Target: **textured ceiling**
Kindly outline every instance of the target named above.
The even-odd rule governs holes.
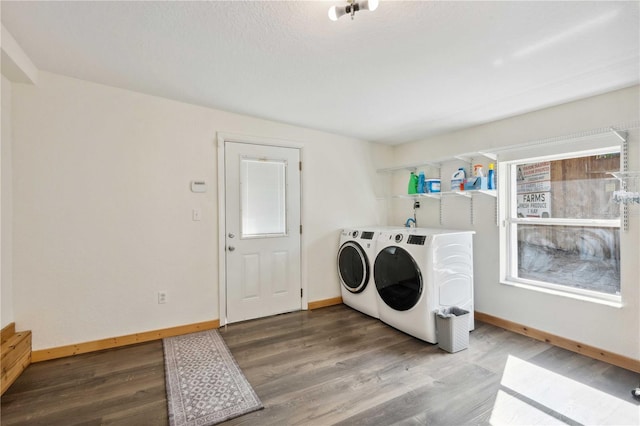
[[[388,144],[416,141],[428,136],[491,121],[636,84],[640,81],[640,2],[586,1],[481,2],[381,1],[378,11],[359,11],[352,22],[347,15],[334,23],[327,18],[328,7],[341,1],[93,2],[1,2],[2,22],[39,69],[158,96]]]

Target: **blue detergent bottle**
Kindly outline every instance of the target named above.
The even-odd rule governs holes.
[[[495,177],[494,164],[490,162],[489,166],[488,177],[488,184],[487,186],[489,190],[497,189],[496,188],[495,181]]]
[[[423,171],[421,171],[419,172],[418,181],[417,192],[420,193],[424,193],[426,192],[425,183],[425,175]]]

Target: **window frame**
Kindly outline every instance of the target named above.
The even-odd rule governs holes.
[[[527,156],[524,152],[520,155],[510,155],[510,160],[499,162],[499,191],[498,198],[500,205],[501,227],[500,238],[501,252],[500,256],[501,270],[501,284],[519,287],[541,292],[604,304],[616,307],[622,307],[622,291],[618,294],[610,294],[564,285],[518,277],[518,225],[568,226],[611,228],[617,229],[622,233],[623,212],[621,207],[619,218],[613,219],[534,218],[528,217],[517,217],[517,178],[516,173],[518,164],[552,161],[614,153],[623,154],[623,147],[620,143],[592,149],[557,151],[549,155]],[[622,262],[624,247],[620,246],[620,262]]]

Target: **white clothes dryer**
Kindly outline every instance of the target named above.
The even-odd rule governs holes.
[[[373,269],[378,303],[379,317],[385,323],[415,337],[431,343],[437,343],[435,312],[441,308],[456,306],[469,311],[469,330],[474,330],[473,303],[473,254],[472,235],[476,232],[423,228],[408,228],[401,231],[381,231],[377,241],[377,252]]]

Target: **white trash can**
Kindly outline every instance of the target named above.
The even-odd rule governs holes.
[[[468,348],[469,342],[469,312],[463,309],[456,307],[452,307],[436,311],[436,325],[438,344],[439,347],[447,352],[454,353]]]

